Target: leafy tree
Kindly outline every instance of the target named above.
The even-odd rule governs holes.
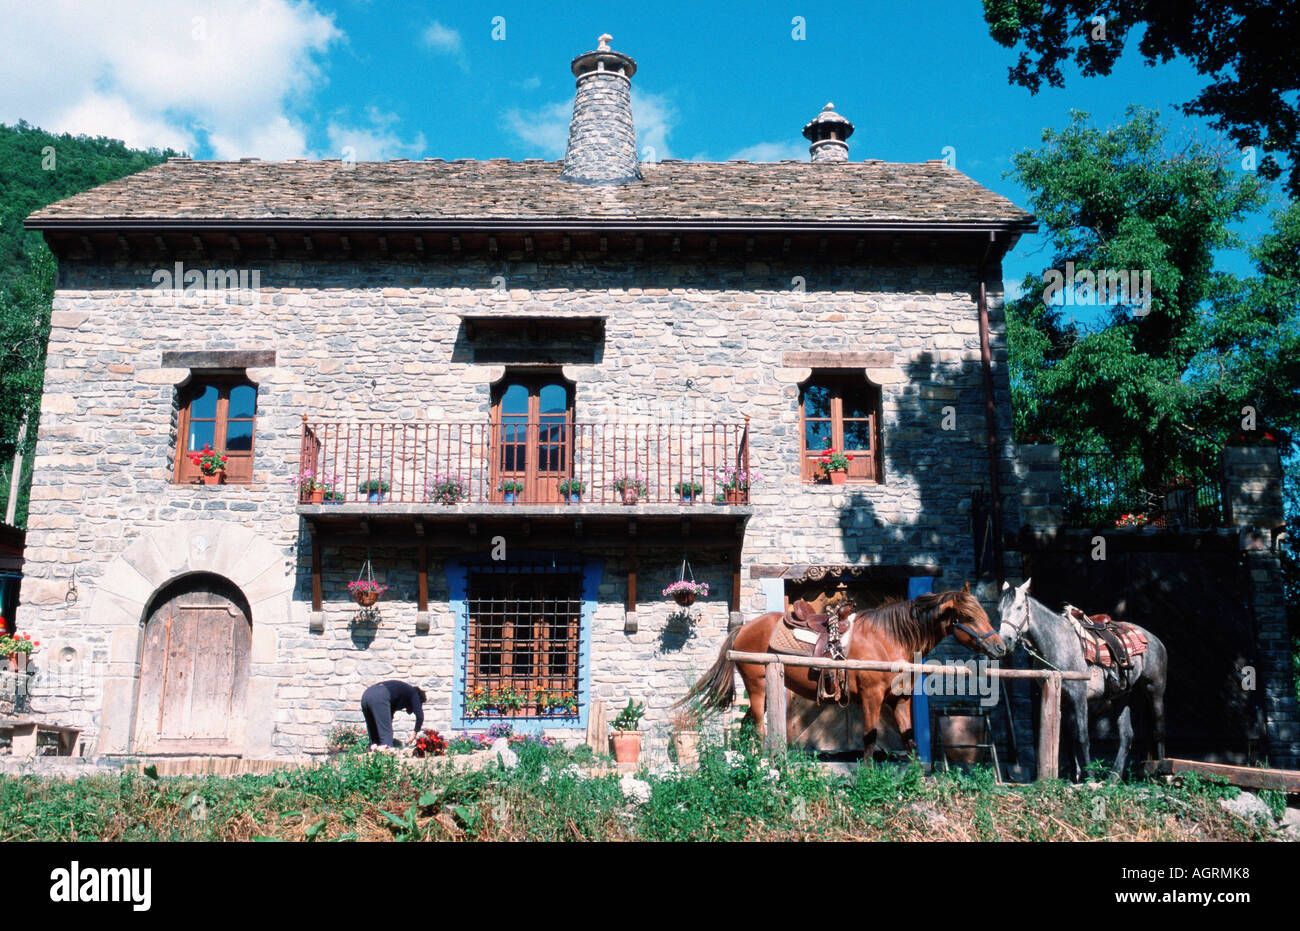
[[[1084,76],[1108,75],[1124,51],[1127,40],[1140,30],[1139,52],[1149,65],[1183,56],[1211,81],[1194,99],[1181,107],[1187,113],[1204,116],[1242,147],[1251,146],[1266,150],[1257,168],[1268,179],[1280,177],[1281,167],[1269,150],[1285,152],[1290,160],[1289,186],[1292,196],[1300,196],[1300,59],[1295,50],[1300,43],[1300,7],[1291,0],[1189,0],[1173,3],[1109,0],[984,0],[984,13],[992,38],[1005,47],[1025,46],[1010,71],[1011,80],[1036,94],[1044,81],[1057,88],[1064,85],[1061,64],[1071,58]]]
[[[1173,153],[1163,148],[1165,133],[1155,112],[1132,107],[1124,124],[1104,131],[1088,126],[1087,114],[1075,113],[1066,129],[1045,131],[1042,148],[1015,155],[1013,175],[1031,191],[1030,199],[1053,249],[1052,268],[1149,271],[1152,287],[1146,307],[1136,304],[1131,293],[1105,303],[1098,294],[1100,319],[1085,326],[1048,301],[1048,281],[1027,276],[1019,298],[1008,302],[1008,336],[1017,434],[1050,434],[1066,445],[1139,458],[1148,488],[1167,478],[1167,466],[1188,452],[1213,453],[1239,425],[1243,405],[1255,407],[1259,424],[1293,425],[1300,413],[1300,345],[1297,341],[1297,284],[1300,280],[1300,209],[1294,206],[1277,216],[1274,230],[1251,250],[1260,275],[1244,280],[1214,270],[1214,250],[1241,244],[1228,227],[1263,202],[1263,193],[1256,179],[1233,170],[1225,156],[1194,142]]]
[[[138,152],[113,139],[50,134],[22,122],[12,127],[0,124],[0,491],[7,498],[11,461],[24,418],[29,425],[24,446],[26,468],[21,482],[25,490],[30,479],[30,463],[35,444],[56,268],[55,260],[39,234],[22,228],[25,217],[43,206],[151,166],[174,154],[171,150]],[[23,525],[26,507],[25,492],[20,500],[18,522]]]

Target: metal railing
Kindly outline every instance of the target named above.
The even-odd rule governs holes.
[[[1217,526],[1222,522],[1221,486],[1217,467],[1206,461],[1190,456],[1167,467],[1162,482],[1144,481],[1141,463],[1131,458],[1118,458],[1106,453],[1077,453],[1061,449],[1060,460],[1065,524],[1074,527],[1113,526],[1125,514],[1143,515],[1149,518],[1152,525],[1188,529]]]
[[[304,418],[300,469],[324,488],[316,494],[317,503],[434,504],[746,504],[749,467],[748,423],[588,423],[569,421],[514,423],[310,421]],[[299,491],[303,504],[314,500],[305,485]]]

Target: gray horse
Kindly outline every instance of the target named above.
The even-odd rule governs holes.
[[[1107,717],[1113,722],[1119,734],[1119,746],[1114,766],[1114,776],[1122,776],[1134,735],[1133,708],[1136,700],[1144,696],[1148,703],[1153,741],[1157,759],[1164,759],[1164,697],[1167,679],[1167,652],[1162,642],[1151,632],[1134,624],[1148,639],[1147,652],[1132,658],[1133,666],[1124,688],[1111,674],[1102,675],[1099,667],[1088,668],[1078,634],[1062,613],[1054,612],[1029,594],[1030,580],[1017,587],[1004,582],[999,604],[1000,624],[999,635],[1011,650],[1020,639],[1029,641],[1035,650],[1053,666],[1063,671],[1092,672],[1091,680],[1067,680],[1062,683],[1062,732],[1072,738],[1076,778],[1081,779],[1090,760],[1089,723],[1092,718]]]

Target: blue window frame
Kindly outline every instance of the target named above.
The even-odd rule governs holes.
[[[517,734],[556,729],[585,730],[590,700],[590,641],[603,559],[534,552],[516,552],[502,562],[483,557],[449,560],[446,564],[450,603],[455,623],[452,718],[455,729],[480,730],[498,723],[510,723]],[[537,621],[533,613],[539,606],[522,601],[515,607],[499,596],[515,590],[510,577],[525,583],[548,576],[556,577],[561,590],[564,576],[575,580],[578,612],[577,648],[561,659],[548,659],[546,654],[530,655],[532,650],[512,652],[509,632],[503,643],[501,629],[518,618],[528,628]],[[468,716],[465,697],[471,674],[481,678],[484,672],[513,679],[515,662],[532,664],[519,680],[568,681],[575,683],[579,714],[567,717],[531,716]],[[492,610],[494,630],[471,629],[471,625],[484,624],[472,613]],[[569,662],[576,661],[576,670],[569,669]],[[548,674],[558,674],[559,678],[546,679]]]

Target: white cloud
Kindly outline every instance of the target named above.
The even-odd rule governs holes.
[[[538,150],[538,157],[562,158],[566,148],[573,103],[572,98],[528,110],[513,108],[504,114],[506,128],[516,136]],[[648,93],[638,93],[634,90],[632,96],[633,120],[636,132],[639,160],[660,160],[673,157],[668,142],[668,138],[677,121],[677,111],[666,96]]]
[[[525,111],[515,108],[507,111],[504,117],[508,130],[538,151],[537,157],[552,158],[562,158],[565,151],[572,108],[571,100],[548,104],[535,110]]]
[[[463,50],[462,38],[459,32],[436,21],[432,21],[425,29],[422,34],[422,39],[425,45],[436,53],[448,56],[455,60],[463,71],[469,71],[468,62]]]
[[[727,157],[731,159],[744,159],[757,162],[770,162],[791,159],[806,161],[810,159],[809,151],[806,143],[802,144],[791,142],[760,142],[741,149]]]
[[[332,119],[327,128],[330,151],[321,155],[327,158],[345,158],[349,156],[356,161],[379,161],[391,158],[420,158],[427,147],[423,133],[418,133],[414,140],[404,140],[393,129],[400,122],[396,114],[382,112],[373,107],[367,111],[368,125],[349,125]]]
[[[90,136],[105,136],[121,140],[128,146],[134,148],[171,148],[178,152],[193,152],[196,142],[192,133],[181,127],[171,125],[162,119],[155,119],[136,113],[128,102],[118,96],[110,96],[92,92],[64,112],[62,119],[63,127],[47,126],[52,130],[76,127],[67,131]]]
[[[132,145],[184,146],[192,152],[206,139],[219,157],[303,155],[306,151],[306,128],[291,109],[324,81],[317,58],[342,37],[330,16],[319,12],[310,0],[213,0],[185,3],[162,0],[118,0],[110,4],[88,4],[59,0],[34,3],[0,0],[0,18],[6,25],[0,36],[0,121],[24,120],[52,131],[130,136]]]

